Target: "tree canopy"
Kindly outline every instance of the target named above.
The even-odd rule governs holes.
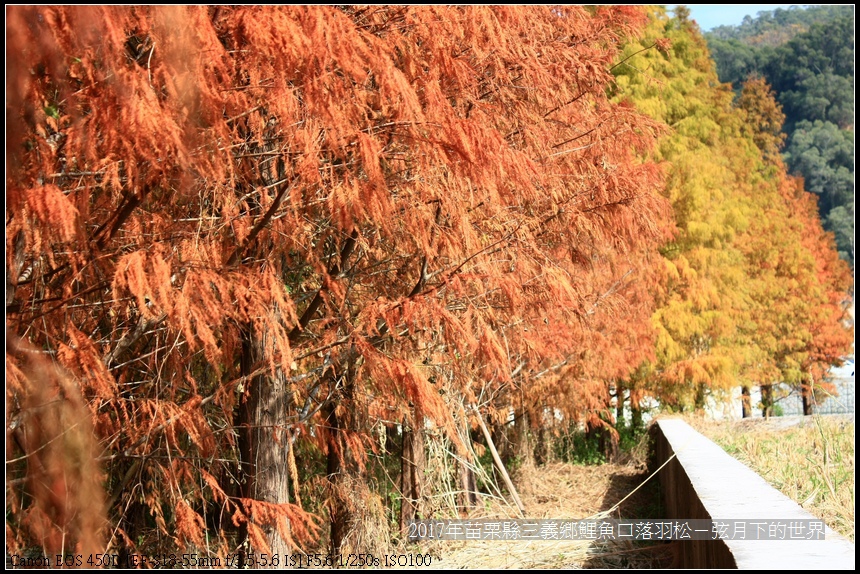
[[[610,393],[652,394],[668,405],[691,406],[738,383],[769,385],[781,379],[811,388],[850,343],[841,304],[852,279],[812,214],[814,203],[800,181],[786,175],[780,156],[782,109],[764,80],[749,80],[736,103],[730,85],[720,84],[703,38],[688,21],[636,6],[14,6],[7,9],[7,129],[7,547],[12,551],[149,554],[195,549],[212,556],[238,555],[237,567],[261,565],[255,557],[326,545],[332,555],[369,550],[353,526],[380,507],[402,520],[428,515],[424,440],[448,441],[461,468],[477,458],[473,430],[544,432],[559,422],[600,430],[611,424]],[[788,153],[812,157],[798,139]]]
[[[209,543],[219,555],[244,549],[282,553],[313,538],[318,521],[302,507],[300,481],[325,480],[333,549],[340,550],[348,475],[361,476],[382,425],[393,424],[422,431],[430,423],[458,442],[475,415],[470,407],[562,408],[567,416],[581,417],[604,407],[605,380],[625,375],[649,353],[650,260],[672,227],[657,165],[639,159],[663,130],[656,122],[606,96],[619,43],[645,21],[636,6],[495,7],[382,6],[178,7],[11,7],[6,14],[10,69],[7,82],[7,329],[37,347],[77,385],[86,402],[105,468],[110,545],[144,553],[168,537],[179,547]],[[30,504],[27,484],[39,480],[37,467],[22,465],[12,507],[11,545],[20,548],[41,540],[50,553],[82,544],[65,522],[44,518],[76,511]],[[16,353],[7,351],[9,416],[22,422],[43,380]],[[297,472],[296,457],[309,449],[328,457],[327,470],[317,477]],[[18,460],[26,461],[34,447],[22,440]],[[28,418],[20,433],[32,433],[39,424]]]

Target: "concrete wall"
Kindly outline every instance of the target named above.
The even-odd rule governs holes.
[[[680,419],[659,419],[651,427],[654,470],[671,458],[658,474],[668,519],[759,520],[817,520],[793,501],[772,487],[761,477]],[[854,544],[827,527],[824,540],[728,540],[684,541],[679,543],[678,565],[683,568],[796,569],[855,569]]]

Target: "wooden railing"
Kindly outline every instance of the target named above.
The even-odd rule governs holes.
[[[680,419],[659,419],[651,426],[653,470],[668,462],[658,473],[667,519],[747,520],[778,521],[819,520],[790,499],[772,487],[760,476]],[[854,543],[826,527],[824,540],[693,540],[678,542],[677,565],[683,568],[793,569],[855,569]]]

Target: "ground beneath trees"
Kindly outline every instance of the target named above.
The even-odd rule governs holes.
[[[520,468],[513,476],[528,519],[637,518],[660,518],[659,489],[656,480],[646,481],[648,474],[642,462],[586,466],[558,463]],[[445,569],[506,568],[665,568],[672,566],[673,546],[668,543],[636,543],[629,541],[608,541],[596,542],[565,540],[561,541],[437,541],[410,548],[410,552],[430,553],[433,557],[432,567]],[[468,516],[474,519],[497,518],[517,518],[510,507],[491,501]]]

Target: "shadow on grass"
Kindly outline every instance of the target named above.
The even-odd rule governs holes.
[[[618,472],[611,477],[609,486],[601,502],[601,511],[610,513],[612,519],[648,519],[659,520],[665,518],[662,505],[659,481],[654,477],[648,480],[649,475],[647,471],[641,472]],[[633,568],[642,569],[663,568],[674,568],[675,546],[673,542],[655,541],[610,540],[595,543],[588,559],[582,564],[583,568],[620,569]]]

